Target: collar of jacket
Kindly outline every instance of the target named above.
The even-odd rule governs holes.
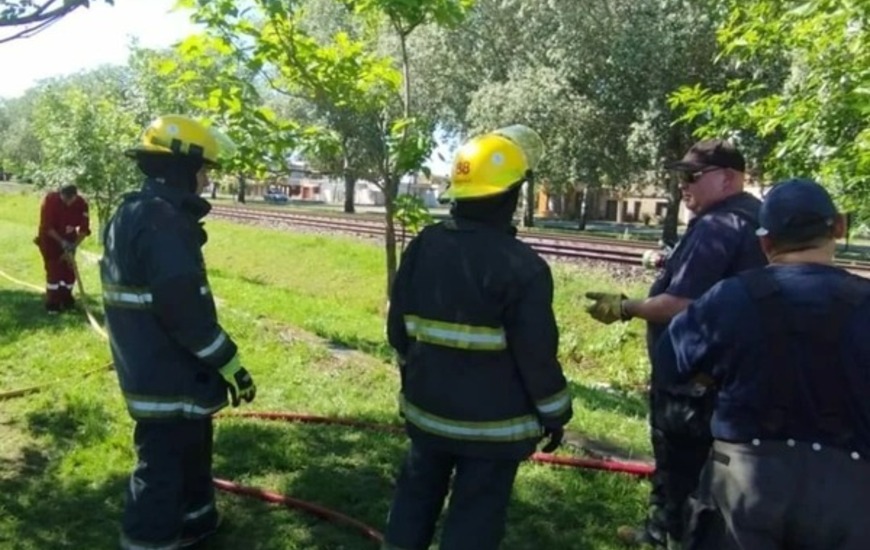
[[[512,236],[516,236],[517,232],[517,228],[511,224],[497,224],[487,223],[475,220],[454,216],[445,224],[448,229],[459,230],[481,230],[481,229],[498,231],[507,233]]]
[[[742,203],[747,200],[759,200],[751,194],[745,191],[733,194],[712,205],[695,215],[692,220],[697,219],[707,214],[722,210],[726,210]]]
[[[155,195],[165,200],[177,208],[191,215],[198,220],[206,216],[211,209],[211,205],[204,199],[194,194],[174,186],[168,185],[156,179],[150,178],[146,180],[142,189],[143,193]]]

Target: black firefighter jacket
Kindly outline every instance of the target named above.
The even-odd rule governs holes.
[[[237,346],[218,323],[214,302],[208,283],[201,248],[208,238],[199,221],[211,208],[207,202],[194,194],[148,179],[141,191],[127,194],[106,227],[104,237],[105,253],[100,262],[104,304],[111,348],[122,391],[130,414],[135,419],[200,418],[212,415],[227,404],[225,383],[217,370],[235,357]]]
[[[522,459],[531,454],[542,435],[542,425],[563,426],[572,416],[571,398],[557,356],[558,332],[552,308],[553,282],[548,265],[529,246],[515,238],[515,230],[456,218],[426,228],[411,242],[405,252],[392,289],[387,328],[389,341],[400,356],[401,385],[400,404],[410,438],[430,447],[471,456]]]

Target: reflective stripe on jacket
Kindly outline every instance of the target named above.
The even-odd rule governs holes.
[[[400,405],[410,437],[424,444],[467,455],[522,459],[532,453],[545,425],[561,426],[572,417],[571,398],[557,357],[558,333],[552,308],[553,285],[549,267],[533,250],[515,238],[513,230],[458,219],[425,228],[410,244],[404,254],[392,288],[387,330],[390,343],[402,357]]]
[[[218,323],[215,306],[206,274],[201,248],[207,239],[199,221],[209,210],[209,204],[195,195],[151,180],[147,182],[140,192],[128,194],[106,226],[104,239],[105,253],[100,263],[104,303],[112,353],[129,413],[135,419],[172,418],[200,418],[212,415],[227,404],[225,383],[217,370],[237,354],[236,345]]]

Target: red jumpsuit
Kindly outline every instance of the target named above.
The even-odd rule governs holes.
[[[70,205],[64,202],[59,192],[51,192],[45,197],[41,208],[39,232],[35,240],[43,257],[46,273],[46,296],[45,307],[50,311],[57,311],[74,306],[72,292],[75,282],[75,276],[70,259],[64,257],[63,246],[49,233],[52,229],[64,240],[76,244],[81,236],[90,235],[88,204],[81,196],[76,195]]]

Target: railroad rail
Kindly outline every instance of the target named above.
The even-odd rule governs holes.
[[[244,223],[283,227],[299,227],[333,233],[345,233],[360,237],[377,238],[384,234],[384,220],[374,216],[282,211],[272,208],[258,208],[214,205],[211,212],[215,217]],[[644,251],[658,249],[657,245],[648,242],[624,241],[601,237],[591,237],[539,231],[519,231],[519,238],[541,254],[563,259],[592,260],[628,266],[639,266]],[[853,260],[838,260],[835,264],[863,277],[870,278],[870,262]],[[397,238],[402,239],[402,229],[397,226]],[[413,236],[406,233],[406,238]]]

